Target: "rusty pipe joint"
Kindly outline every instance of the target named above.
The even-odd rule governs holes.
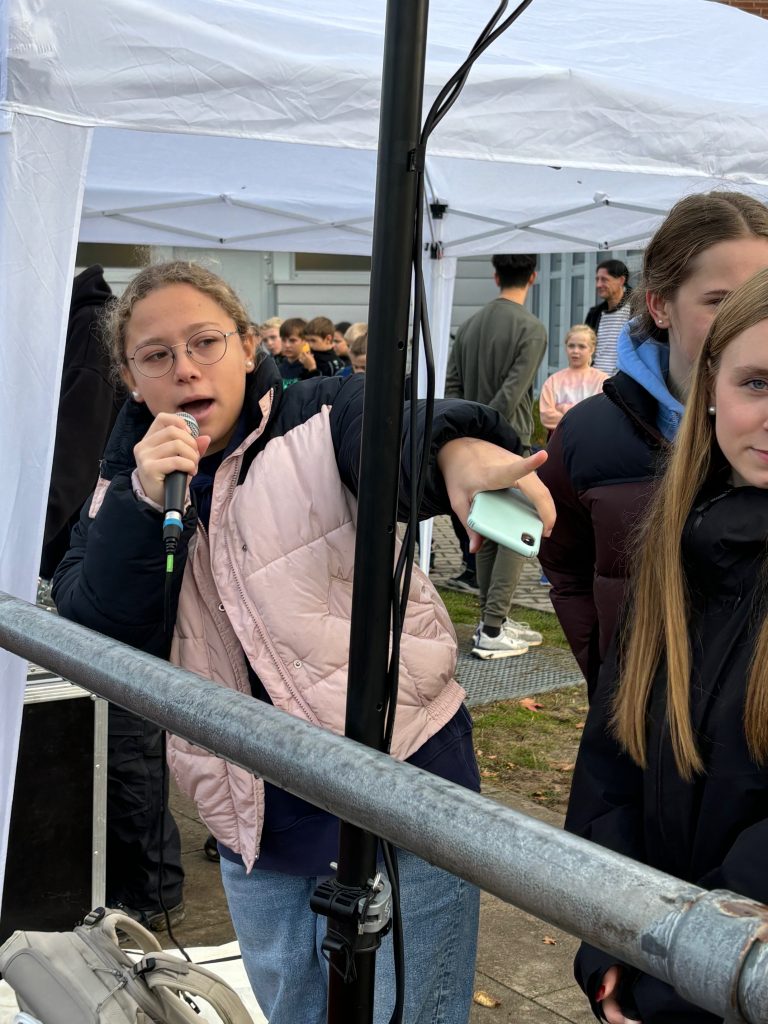
[[[731,1024],[768,1024],[768,1003],[765,999],[765,980],[768,969],[768,907],[725,890],[701,891],[692,899],[681,902],[641,937],[641,949],[658,968],[657,976],[666,978],[680,995],[722,1017]]]

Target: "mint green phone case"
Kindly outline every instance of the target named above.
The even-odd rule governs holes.
[[[468,520],[469,526],[481,535],[510,549],[525,557],[535,557],[538,553],[542,534],[543,526],[534,506],[519,490],[511,488],[502,490],[479,492],[473,500]]]

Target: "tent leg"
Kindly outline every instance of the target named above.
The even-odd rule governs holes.
[[[4,445],[4,481],[12,485],[0,489],[0,591],[34,602],[47,502],[61,371],[91,130],[29,115],[13,115],[9,131],[0,134],[0,312],[0,438],[22,440]],[[0,818],[0,880],[4,872],[26,672],[25,662],[0,650]]]
[[[435,373],[435,398],[444,397],[448,353],[450,348],[450,331],[457,266],[457,259],[453,257],[438,258],[426,254],[423,261],[423,269],[432,342]],[[420,524],[419,566],[429,576],[431,546],[433,530],[433,520],[426,520]],[[422,351],[420,352],[419,397],[424,397],[426,390],[426,368]],[[434,221],[436,231],[442,226],[442,221]]]

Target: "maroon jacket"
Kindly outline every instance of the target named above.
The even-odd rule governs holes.
[[[543,541],[539,558],[552,585],[551,600],[572,650],[587,681],[590,699],[596,684],[598,672],[614,632],[625,592],[628,573],[627,557],[633,529],[650,502],[661,455],[668,444],[655,426],[657,401],[632,378],[621,372],[604,383],[604,393],[579,403],[568,412],[556,429],[547,448],[549,459],[538,473],[553,495],[558,517],[551,537]]]

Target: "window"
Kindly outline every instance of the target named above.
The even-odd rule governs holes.
[[[570,307],[570,326],[584,322],[585,311],[584,298],[584,278],[581,276],[571,278],[570,283],[571,298]]]
[[[148,246],[136,246],[120,244],[94,243],[80,243],[77,248],[76,265],[83,268],[99,264],[103,267],[116,268],[125,267],[138,269],[148,265],[150,261],[150,251]]]
[[[348,271],[369,272],[371,268],[371,258],[367,256],[361,256],[319,253],[295,253],[295,262],[294,266],[297,273],[304,272],[331,271]]]

